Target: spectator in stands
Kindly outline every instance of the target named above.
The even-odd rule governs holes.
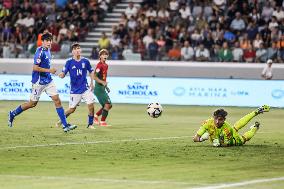
[[[242,19],[241,14],[242,13],[238,12],[236,14],[236,18],[234,19],[233,20],[230,25],[230,27],[233,31],[238,32],[240,32],[244,30],[246,25],[245,24],[244,20]]]
[[[111,48],[112,47],[119,46],[119,44],[121,40],[117,34],[115,33],[114,33],[111,38],[110,41]]]
[[[111,51],[111,59],[114,60],[119,60],[119,51],[118,46],[114,46]]]
[[[261,17],[259,12],[258,12],[256,8],[254,8],[250,14],[249,15],[249,16],[252,20],[253,22],[258,23],[258,21],[259,21]]]
[[[161,23],[166,24],[168,22],[169,18],[169,14],[168,10],[163,7],[164,8],[159,9],[158,14],[158,18]]]
[[[240,48],[238,40],[237,42],[236,40],[235,45],[233,51],[232,50],[233,60],[235,62],[242,62],[243,60],[243,50],[244,49]]]
[[[181,59],[181,50],[177,42],[174,42],[172,49],[170,49],[168,53],[168,57],[170,61],[177,61]]]
[[[110,41],[107,36],[105,32],[102,32],[101,38],[99,39],[98,44],[99,48],[102,49],[109,49],[110,45]]]
[[[177,12],[179,8],[179,4],[177,0],[170,0],[169,4],[169,8],[171,12]]]
[[[267,23],[271,18],[274,11],[274,10],[271,6],[269,1],[266,1],[265,5],[262,9],[261,17],[264,18],[264,19]]]
[[[150,60],[156,61],[158,57],[158,53],[159,47],[157,43],[157,40],[155,39],[153,39],[153,41],[149,43],[148,48],[148,55]]]
[[[189,61],[193,60],[194,56],[194,51],[192,47],[190,46],[189,41],[185,41],[184,44],[184,45],[181,49],[181,60],[185,61]]]
[[[67,40],[68,36],[67,38],[68,34],[68,28],[67,30],[66,25],[67,24],[63,23],[59,31],[59,36],[58,34],[57,43],[59,44],[63,42],[61,41]]]
[[[226,4],[227,3],[226,0],[213,0],[213,9],[218,12],[223,12],[225,10]]]
[[[218,55],[219,61],[224,62],[231,62],[233,59],[232,51],[228,48],[228,44],[229,43],[225,42],[224,41],[222,49],[219,51]]]
[[[264,43],[260,34],[257,34],[255,39],[253,41],[253,47],[256,49],[260,48],[260,45]]]
[[[278,55],[278,50],[276,44],[277,43],[272,43],[272,47],[271,45],[267,50],[267,61],[269,59],[276,60]]]
[[[244,50],[248,49],[251,44],[251,43],[248,38],[248,36],[249,35],[245,34],[240,38],[239,37],[240,41],[240,47]]]
[[[268,28],[271,30],[269,31],[274,31],[272,30],[278,27],[278,24],[277,19],[274,15],[271,19],[271,21],[269,23]]]
[[[9,42],[11,40],[12,36],[12,28],[10,26],[9,22],[5,22],[5,25],[1,33],[1,41],[5,43],[5,42]]]
[[[128,31],[126,29],[123,24],[120,24],[117,31],[114,32],[117,33],[120,39],[124,39],[126,35],[127,36],[128,35]]]
[[[260,43],[260,45],[256,52],[256,60],[254,61],[259,62],[263,63],[266,62],[267,58],[267,51],[264,47],[263,43]]]
[[[34,19],[35,15],[33,14],[32,16],[31,13],[27,13],[27,15],[23,20],[23,24],[26,28],[34,26],[35,20]]]
[[[147,50],[149,45],[152,41],[153,43],[154,38],[153,40],[152,30],[153,31],[152,29],[148,29],[147,32],[147,36],[146,34],[143,38],[143,42],[145,46],[145,47]]]
[[[149,8],[146,12],[146,14],[145,12],[146,17],[150,18],[148,17],[157,17],[157,12],[153,7],[149,7]]]
[[[195,56],[197,61],[209,61],[210,55],[209,50],[203,47],[205,46],[201,43],[197,49],[195,51]]]
[[[251,44],[250,46],[249,44],[248,49],[244,50],[244,54],[243,57],[245,62],[247,62],[251,63],[255,61],[256,53]]]
[[[138,42],[134,45],[134,52],[136,53],[140,53],[142,59],[143,61],[145,59],[145,55],[146,49],[144,44],[142,40],[140,38],[136,41]]]
[[[276,17],[278,21],[282,21],[280,20],[284,19],[284,14],[283,7],[279,6],[277,6],[275,11],[275,8],[272,15],[272,16]]]
[[[265,79],[266,80],[271,80],[273,76],[272,71],[272,66],[273,62],[270,58],[268,61],[267,59],[267,63],[263,70],[261,74],[261,77]]]
[[[277,44],[276,47],[277,45],[279,56],[278,54],[279,58],[279,62],[282,62],[283,64],[284,58],[284,34],[282,34],[282,35],[278,41],[277,40]]]
[[[129,2],[128,6],[125,11],[125,13],[128,19],[132,18],[130,17],[133,16],[134,16],[134,19],[137,15],[138,11],[136,7],[135,7],[133,2]]]
[[[254,22],[249,22],[249,23],[246,30],[247,34],[247,38],[251,41],[255,39],[255,38],[258,33],[258,28]]]
[[[224,34],[224,39],[232,44],[232,42],[233,44],[236,38],[236,35],[234,33],[227,29]]]
[[[24,21],[23,14],[20,12],[18,15],[17,22],[16,20],[15,26],[19,25],[22,26],[25,24]]]
[[[137,22],[134,17],[135,16],[131,16],[127,24],[128,29],[134,30],[135,29],[137,25]]]
[[[95,60],[97,60],[99,58],[98,51],[96,47],[93,47],[91,52],[90,59]]]
[[[191,16],[191,11],[189,6],[187,6],[184,4],[182,4],[180,9],[179,10],[181,17],[184,21],[185,23],[188,19],[189,21]]]

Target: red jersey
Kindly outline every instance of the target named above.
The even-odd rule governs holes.
[[[106,81],[107,76],[108,66],[106,63],[99,62],[96,67],[95,72],[98,78],[104,81]]]

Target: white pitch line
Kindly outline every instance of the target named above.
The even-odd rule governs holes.
[[[276,178],[261,179],[246,181],[234,183],[227,183],[229,184],[224,183],[222,184],[209,186],[201,187],[191,188],[194,189],[218,189],[234,187],[244,186],[253,184],[262,183],[277,181],[280,181],[284,180],[284,177],[280,177]]]
[[[44,144],[28,145],[16,146],[0,147],[0,150],[10,149],[25,148],[31,148],[48,147],[58,146],[73,145],[79,145],[96,144],[105,144],[112,143],[129,142],[143,141],[160,140],[168,140],[173,139],[188,138],[193,136],[178,136],[176,137],[167,137],[149,138],[141,138],[133,139],[115,140],[107,140],[99,141],[81,142],[74,142],[62,143]]]
[[[184,182],[165,181],[149,180],[141,180],[123,179],[113,179],[95,178],[77,177],[59,176],[38,176],[20,175],[1,175],[0,173],[1,178],[8,177],[8,178],[19,179],[35,179],[40,180],[38,179],[49,180],[66,180],[70,181],[70,180],[74,181],[78,181],[82,182],[83,181],[92,182],[96,182],[115,183],[124,183],[131,184],[129,183],[136,184],[164,184],[183,185],[190,185],[190,183]]]

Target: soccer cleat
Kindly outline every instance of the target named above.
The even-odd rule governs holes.
[[[270,110],[270,106],[266,105],[264,105],[260,107],[255,111],[257,115],[258,114],[266,112],[269,112]]]
[[[97,129],[92,125],[88,125],[87,128],[90,129]]]
[[[13,127],[13,122],[15,117],[13,113],[11,112],[13,111],[9,111],[8,116],[8,125],[9,127]]]
[[[99,125],[100,125],[99,119],[98,116],[94,116],[94,124]]]
[[[68,132],[77,128],[77,126],[75,125],[68,124],[67,126],[63,128],[64,132]]]
[[[99,126],[106,127],[111,125],[108,125],[105,121],[101,121]]]
[[[260,126],[260,123],[256,121],[255,124],[250,127],[250,129],[256,128],[258,130]]]

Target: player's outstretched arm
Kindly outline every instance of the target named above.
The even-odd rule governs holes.
[[[33,65],[33,71],[42,72],[48,72],[54,74],[56,73],[56,69],[54,68],[46,69],[48,68],[42,68],[37,65]]]

